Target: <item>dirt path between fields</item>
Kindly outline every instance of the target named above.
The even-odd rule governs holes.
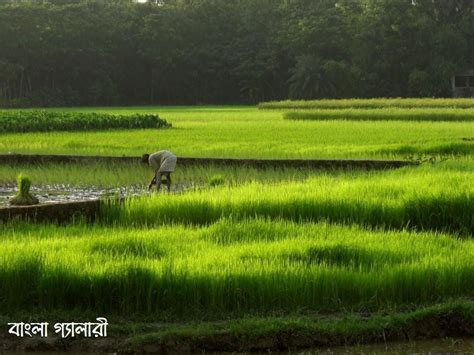
[[[439,339],[448,337],[457,338],[469,338],[474,337],[474,321],[464,316],[461,312],[452,311],[444,313],[427,315],[402,325],[389,324],[378,329],[353,332],[349,335],[340,333],[288,327],[284,330],[276,330],[261,332],[258,336],[249,331],[231,331],[218,323],[214,323],[214,330],[205,334],[175,331],[166,332],[166,324],[161,324],[156,328],[162,331],[149,332],[133,336],[120,331],[116,335],[112,329],[107,338],[95,339],[74,338],[64,339],[54,336],[46,338],[19,338],[8,334],[3,328],[0,338],[0,351],[42,351],[108,353],[112,352],[122,354],[145,353],[156,353],[171,354],[195,352],[243,352],[250,351],[254,352],[283,351],[302,349],[320,349],[338,346],[351,346],[361,344],[400,342],[405,342],[423,339]]]

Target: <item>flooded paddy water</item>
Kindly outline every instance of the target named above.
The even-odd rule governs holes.
[[[86,187],[82,187],[59,184],[46,184],[42,185],[33,185],[30,190],[32,194],[38,198],[40,203],[68,202],[79,201],[86,201],[95,200],[103,198],[116,198],[133,197],[150,194],[156,189],[149,190],[144,186],[127,186],[110,188],[96,187],[92,186]],[[11,198],[16,194],[18,190],[16,184],[0,184],[0,206],[8,206]],[[182,192],[192,187],[191,185],[179,183],[171,185],[171,193],[175,193]],[[161,189],[162,192],[167,191],[164,184]]]

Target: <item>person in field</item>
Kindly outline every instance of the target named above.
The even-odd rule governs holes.
[[[175,169],[177,160],[177,156],[169,151],[165,150],[161,150],[157,152],[152,154],[144,154],[142,157],[142,162],[149,165],[154,171],[154,176],[148,187],[150,190],[154,184],[156,187],[157,191],[159,191],[162,183],[162,177],[166,177],[166,181],[168,192],[170,191],[171,185],[171,174]]]

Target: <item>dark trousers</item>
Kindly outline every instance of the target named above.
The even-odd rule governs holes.
[[[158,171],[157,170],[155,179],[156,183],[156,187],[157,191],[159,191],[161,187],[163,177],[166,177],[166,183],[168,191],[169,193],[171,186],[171,172],[160,172]]]

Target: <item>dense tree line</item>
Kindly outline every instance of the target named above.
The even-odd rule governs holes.
[[[9,0],[0,4],[0,105],[5,106],[26,106],[158,104],[250,103],[288,98],[318,98],[400,96],[450,96],[450,77],[457,71],[474,68],[474,2],[470,0],[170,0],[141,4],[128,0],[57,0],[27,1]]]

